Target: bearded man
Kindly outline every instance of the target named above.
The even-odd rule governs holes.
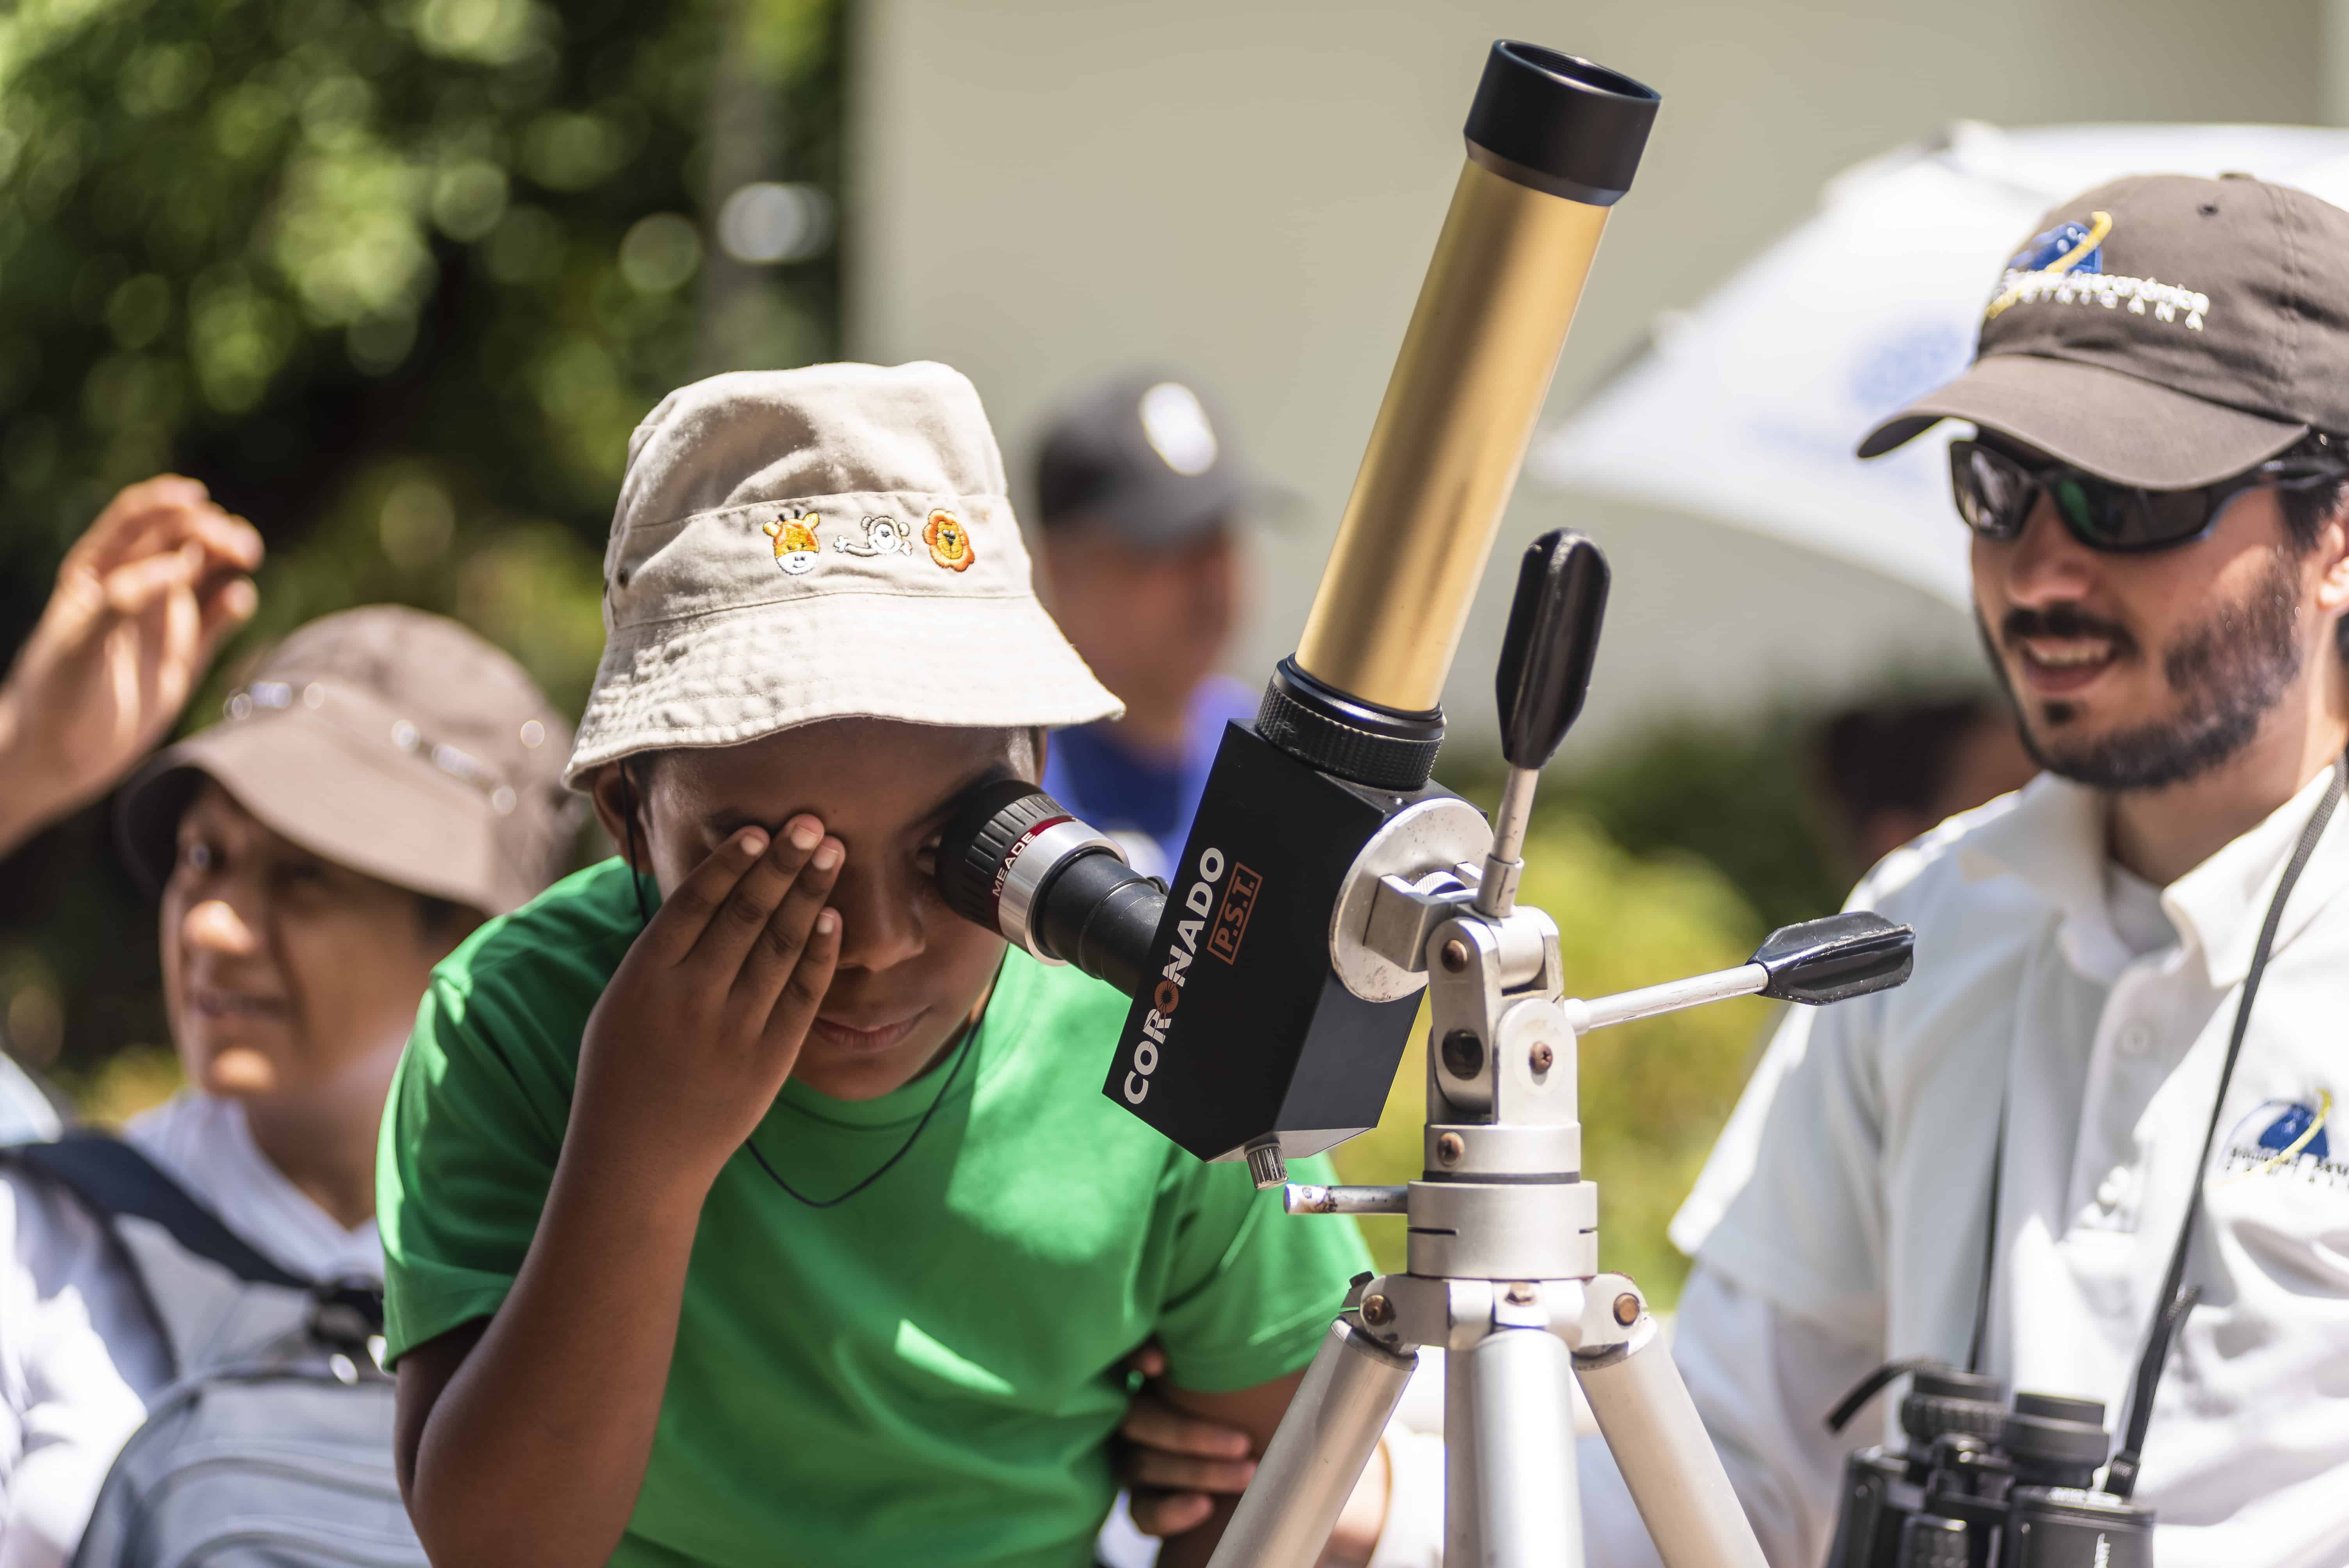
[[[2349,1171],[2329,1118],[2349,1091],[2349,830],[2332,810],[2349,722],[2342,633],[2349,587],[2343,486],[2349,421],[2349,211],[2254,179],[2158,176],[2106,184],[2050,212],[1992,291],[1971,368],[1875,429],[1859,454],[1884,453],[1948,418],[1977,427],[1950,449],[1982,640],[2044,775],[2017,793],[1951,820],[1883,860],[1852,900],[1917,928],[1914,981],[1841,1007],[1791,1010],[1674,1233],[1697,1256],[1681,1306],[1675,1354],[1773,1564],[1818,1564],[1833,1540],[1847,1449],[1899,1438],[1888,1411],[1830,1434],[1821,1418],[1879,1363],[1929,1357],[2014,1389],[2097,1401],[2117,1438],[2140,1365],[2167,1367],[2150,1407],[2134,1501],[2157,1511],[2154,1558],[2167,1568],[2340,1563],[2349,1553]],[[1640,1561],[1648,1551],[1602,1449],[1583,1450],[1594,1563]],[[2153,1325],[2196,1288],[2200,1299],[2164,1356]]]

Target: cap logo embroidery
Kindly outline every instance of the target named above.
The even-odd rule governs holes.
[[[2200,331],[2211,302],[2207,294],[2158,280],[2103,273],[2102,245],[2115,227],[2109,212],[2092,212],[2088,224],[2068,222],[2036,236],[2007,263],[2000,291],[1984,309],[1984,322],[1993,320],[2014,305],[2032,303],[2095,304],[2110,310],[2125,304],[2131,315],[2151,315],[2156,321],[2175,323],[2181,309],[2187,314],[2183,324],[2189,331]]]
[[[904,528],[894,519],[879,516],[868,516],[861,521],[865,536],[863,542],[843,540],[835,545],[836,550],[859,557],[875,557],[886,554],[910,554],[910,542]]]
[[[968,570],[975,558],[972,543],[964,524],[951,513],[944,510],[934,510],[929,512],[923,536],[933,560],[938,566],[959,573]]]
[[[812,570],[822,545],[815,530],[821,521],[819,513],[802,512],[781,517],[762,525],[762,531],[772,539],[777,566],[787,574],[799,575]]]

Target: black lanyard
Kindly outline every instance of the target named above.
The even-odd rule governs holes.
[[[2202,1209],[2209,1163],[2229,1088],[2246,1035],[2251,1006],[2267,965],[2287,900],[2349,785],[2349,758],[2336,758],[2327,788],[2302,833],[2268,909],[2243,985],[2217,1091],[2198,1159],[2186,1210],[2166,1273],[2156,1315],[2132,1384],[2129,1419],[2124,1444],[2108,1469],[2106,1490],[2118,1497],[2129,1497],[2136,1481],[2157,1387],[2172,1338],[2200,1295],[2199,1287],[2186,1287],[2183,1281],[2193,1232]]]

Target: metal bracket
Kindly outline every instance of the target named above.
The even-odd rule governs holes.
[[[1481,812],[1464,799],[1446,794],[1422,799],[1396,813],[1364,844],[1346,873],[1330,921],[1329,939],[1331,965],[1350,992],[1368,1002],[1388,1002],[1414,995],[1427,984],[1423,961],[1423,937],[1444,915],[1421,924],[1417,904],[1423,896],[1442,902],[1448,916],[1453,903],[1464,905],[1473,895],[1474,882],[1446,869],[1479,861],[1491,844],[1491,830]],[[1371,936],[1373,913],[1381,903],[1392,903],[1381,923],[1377,941]],[[1423,944],[1396,946],[1393,938],[1420,930]]]
[[[1598,1299],[1580,1279],[1496,1282],[1401,1274],[1370,1278],[1350,1298],[1350,1310],[1361,1331],[1391,1350],[1404,1351],[1433,1345],[1453,1352],[1468,1351],[1498,1328],[1537,1328],[1557,1336],[1572,1351],[1586,1344],[1595,1311],[1590,1302]]]
[[[1605,1362],[1631,1343],[1647,1309],[1643,1295],[1633,1280],[1619,1274],[1600,1274],[1588,1281],[1575,1349],[1583,1362]]]
[[[1460,868],[1433,871],[1413,882],[1394,874],[1381,875],[1372,894],[1362,944],[1386,962],[1405,972],[1423,976],[1426,940],[1438,925],[1475,900],[1477,884],[1458,875]]]

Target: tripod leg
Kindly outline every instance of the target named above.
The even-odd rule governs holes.
[[[1642,1313],[1625,1343],[1572,1358],[1584,1392],[1666,1568],[1766,1568],[1764,1558],[1652,1316]]]
[[[1210,1561],[1210,1568],[1314,1568],[1416,1365],[1416,1353],[1392,1354],[1340,1320],[1333,1323]]]
[[[1471,1383],[1468,1408],[1472,1429],[1476,1568],[1580,1568],[1582,1556],[1568,1379],[1570,1355],[1564,1343],[1543,1329],[1505,1326],[1454,1360],[1454,1373]],[[1455,1490],[1447,1504],[1463,1501]]]
[[[1444,1426],[1445,1486],[1444,1563],[1449,1568],[1473,1568],[1483,1562],[1478,1523],[1477,1482],[1477,1409],[1475,1380],[1470,1375],[1467,1351],[1447,1352]]]

